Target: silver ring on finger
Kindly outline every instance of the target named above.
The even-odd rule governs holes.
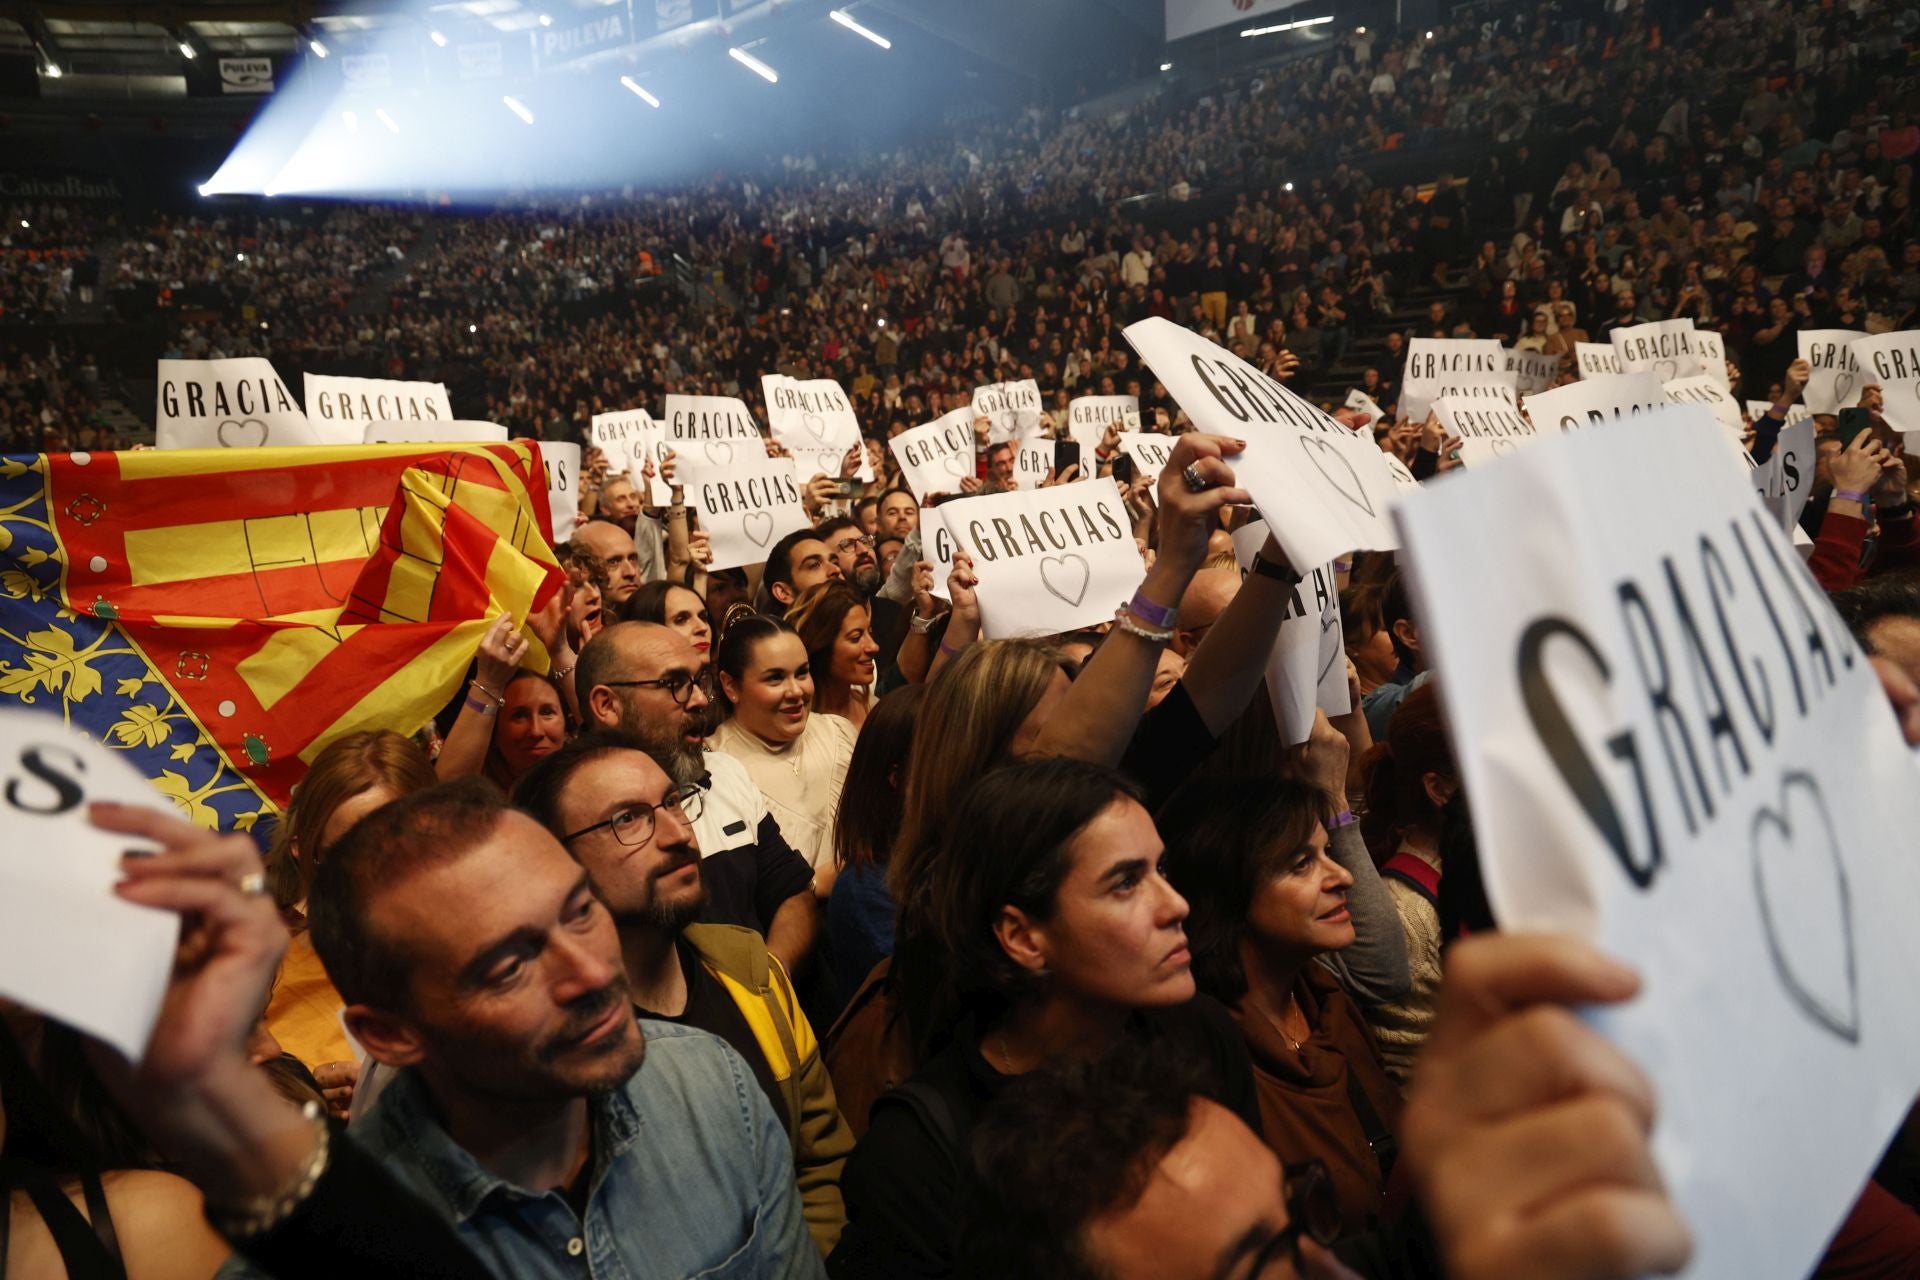
[[[267,883],[264,871],[256,870],[241,876],[238,882],[240,892],[248,896],[263,896],[267,891]]]
[[[1202,493],[1211,487],[1211,482],[1201,475],[1194,464],[1189,464],[1183,469],[1181,476],[1189,490],[1194,493]]]

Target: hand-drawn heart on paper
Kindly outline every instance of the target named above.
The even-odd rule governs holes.
[[[1314,436],[1302,435],[1299,439],[1305,454],[1322,476],[1342,497],[1371,516],[1376,514],[1356,472],[1337,447]],[[1332,458],[1332,467],[1325,462],[1325,458]]]
[[[1012,428],[1016,436],[1023,438],[1031,433],[1039,426],[1040,414],[1033,410],[1015,410],[1012,415]]]
[[[1078,554],[1068,553],[1063,555],[1043,557],[1040,566],[1040,574],[1043,586],[1052,594],[1074,607],[1078,607],[1085,595],[1090,577],[1090,567],[1088,561]]]
[[[757,546],[765,548],[771,539],[774,521],[772,515],[766,512],[748,512],[743,519],[743,530],[747,537]]]
[[[973,459],[958,453],[952,453],[943,458],[941,462],[942,469],[947,473],[957,478],[963,478],[974,473]]]
[[[725,466],[730,464],[734,457],[734,448],[732,442],[725,440],[710,440],[704,443],[704,451],[708,461],[716,465]]]
[[[1766,941],[1777,975],[1792,1000],[1809,1019],[1852,1045],[1859,1040],[1859,1004],[1850,889],[1834,826],[1816,780],[1806,772],[1790,771],[1782,777],[1779,809],[1762,808],[1750,826],[1753,883]]]
[[[249,418],[244,420],[227,419],[220,422],[216,430],[216,438],[222,447],[257,447],[266,445],[269,435],[268,425],[259,419]]]
[[[1517,443],[1513,440],[1501,438],[1490,441],[1491,452],[1498,456],[1502,456],[1513,453],[1517,448]]]
[[[1337,628],[1340,620],[1338,613],[1330,609],[1321,619],[1319,640],[1323,657],[1316,685],[1324,685],[1336,665],[1344,655],[1343,637]],[[1328,638],[1329,630],[1335,633],[1331,644]]]
[[[828,438],[826,423],[820,416],[811,412],[803,413],[802,421],[804,428],[817,439],[825,443]]]
[[[1678,361],[1674,359],[1663,359],[1654,361],[1653,370],[1657,379],[1663,383],[1676,379],[1678,375]]]
[[[1835,408],[1846,407],[1850,395],[1854,388],[1857,379],[1855,373],[1848,371],[1842,371],[1836,374],[1834,385],[1835,398]]]

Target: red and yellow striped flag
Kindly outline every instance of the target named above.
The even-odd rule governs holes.
[[[39,560],[60,566],[57,583],[34,583],[25,572],[20,600],[36,586],[78,624],[105,619],[129,643],[150,674],[118,682],[125,689],[157,681],[172,695],[160,716],[188,721],[262,800],[283,808],[308,762],[334,735],[379,726],[409,734],[454,696],[489,619],[506,610],[521,624],[559,590],[564,579],[547,541],[548,492],[536,444],[514,444],[358,446],[47,455],[30,468],[43,473],[46,525],[56,550]],[[107,736],[73,691],[99,687],[97,674],[58,687],[71,719]],[[31,665],[12,669],[32,701]],[[75,650],[78,632],[54,649]]]

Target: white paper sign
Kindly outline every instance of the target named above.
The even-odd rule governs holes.
[[[1882,392],[1882,415],[1893,430],[1908,434],[1920,433],[1920,330],[1904,330],[1855,340],[1849,346],[1849,360],[1857,369],[1862,386],[1879,385]],[[1910,438],[1905,444],[1909,452],[1914,451],[1916,442]]]
[[[1696,1247],[1687,1276],[1735,1279],[1808,1274],[1920,1087],[1920,1024],[1911,1003],[1920,975],[1920,866],[1910,842],[1920,823],[1920,786],[1878,680],[1784,533],[1727,465],[1718,429],[1697,406],[1672,406],[1649,418],[1560,440],[1453,483],[1429,487],[1397,507],[1419,611],[1469,795],[1484,797],[1474,815],[1486,888],[1502,929],[1576,932],[1637,967],[1645,985],[1635,1000],[1583,1014],[1648,1073],[1659,1098],[1653,1153]]]
[[[1013,442],[1009,445],[1014,451],[1014,481],[1016,488],[1024,490],[1037,488],[1049,478],[1055,468],[1056,457],[1053,440],[1044,436],[1030,436]]]
[[[358,443],[363,440],[365,427],[371,423],[397,421],[450,421],[454,416],[446,388],[439,383],[319,375],[305,374],[305,404],[308,421],[324,443]]]
[[[1703,405],[1743,454],[1746,450],[1743,437],[1747,428],[1738,403],[1721,379],[1703,373],[1663,383],[1662,389],[1667,399],[1675,403],[1691,403]]]
[[[1461,438],[1461,461],[1468,466],[1480,466],[1509,454],[1537,439],[1536,430],[1516,408],[1508,405],[1446,396],[1436,401],[1433,409],[1446,433]]]
[[[713,556],[709,568],[717,570],[764,562],[775,541],[808,525],[797,471],[790,460],[762,457],[739,459],[726,469],[686,467],[682,480],[688,504],[697,510],[700,526],[710,534]]]
[[[1795,529],[1810,497],[1815,477],[1816,447],[1815,425],[1809,416],[1784,428],[1780,435],[1770,461],[1775,467],[1775,486],[1768,496],[1778,504],[1776,509],[1784,528]]]
[[[1575,342],[1574,346],[1579,375],[1582,379],[1620,374],[1626,372],[1611,344]]]
[[[538,447],[548,484],[552,544],[556,546],[569,540],[578,520],[579,496],[578,484],[583,450],[579,443],[539,442]]]
[[[1152,486],[1157,485],[1159,475],[1166,465],[1176,441],[1174,436],[1155,432],[1122,432],[1119,438],[1119,447],[1133,461],[1137,477],[1145,477]]]
[[[611,472],[625,472],[636,487],[648,483],[648,504],[657,508],[671,504],[671,487],[660,477],[660,468],[669,448],[665,431],[643,407],[619,412],[592,415],[590,426],[590,443],[603,451]],[[650,482],[644,480],[649,462],[653,472]]]
[[[735,397],[669,394],[665,397],[664,416],[658,424],[664,429],[666,440],[684,466],[730,467],[735,458],[752,456],[753,449],[764,453],[764,439],[746,403]]]
[[[1705,375],[1715,378],[1724,389],[1731,390],[1731,384],[1727,376],[1727,360],[1723,336],[1715,331],[1695,329],[1691,340],[1696,358],[1699,362]]]
[[[366,444],[429,443],[502,443],[508,440],[510,434],[505,426],[484,421],[455,419],[446,421],[418,420],[368,423],[363,431],[361,442]]]
[[[1865,384],[1857,359],[1849,349],[1852,343],[1868,336],[1860,331],[1837,329],[1799,330],[1797,337],[1800,357],[1808,361],[1813,372],[1803,392],[1803,401],[1813,414],[1833,414],[1844,408],[1858,407],[1860,392]]]
[[[267,359],[259,357],[240,357],[212,360],[158,360],[156,439],[158,448],[220,448],[318,444],[323,442]]]
[[[1497,339],[1450,339],[1414,338],[1409,344],[1400,397],[1400,412],[1405,417],[1419,422],[1426,418],[1433,400],[1448,394],[1471,394],[1484,397],[1486,392],[1468,392],[1468,387],[1503,386],[1511,393],[1516,384],[1516,375],[1506,368],[1506,352]]]
[[[1391,549],[1395,535],[1384,514],[1397,491],[1377,447],[1229,351],[1160,317],[1131,324],[1123,333],[1200,430],[1245,440],[1247,449],[1231,461],[1239,486],[1248,490],[1294,565],[1322,564],[1351,550]]]
[[[1349,391],[1343,406],[1349,409],[1357,409],[1367,414],[1366,427],[1369,430],[1387,415],[1373,398],[1356,388]]]
[[[1516,377],[1516,390],[1523,395],[1549,389],[1558,375],[1562,360],[1561,356],[1526,350],[1506,350],[1504,354],[1507,371]]]
[[[971,406],[962,406],[929,423],[906,430],[889,440],[889,447],[901,470],[902,476],[918,501],[924,503],[930,494],[960,492],[960,481],[975,474],[974,438]]]
[[[1420,482],[1413,474],[1410,468],[1396,455],[1389,453],[1383,453],[1390,475],[1396,486],[1402,488],[1420,488]]]
[[[1543,432],[1572,431],[1619,421],[1650,412],[1668,402],[1659,382],[1649,373],[1598,375],[1525,398],[1525,408],[1536,429]]]
[[[120,753],[67,727],[57,712],[8,707],[0,711],[0,808],[7,836],[0,854],[0,993],[98,1037],[135,1060],[144,1054],[174,963],[179,918],[173,913],[129,904],[111,891],[120,878],[119,859],[130,848],[152,849],[151,842],[96,830],[87,820],[87,804],[104,800],[171,812],[172,806]]]
[[[1047,488],[977,497],[941,504],[939,527],[933,532],[935,565],[951,563],[955,545],[970,554],[977,579],[983,633],[991,639],[1059,633],[1111,620],[1130,599],[1146,573],[1123,502],[1111,480],[1095,479]]]
[[[1334,717],[1352,711],[1337,580],[1330,564],[1316,568],[1294,586],[1265,668],[1269,699],[1284,745],[1296,746],[1309,740],[1317,708]],[[1233,532],[1233,545],[1242,575],[1249,573],[1254,557],[1269,535],[1265,521],[1254,521]]]
[[[1651,373],[1662,383],[1695,376],[1704,372],[1692,343],[1694,330],[1691,319],[1669,319],[1615,329],[1610,337],[1623,371]]]
[[[1123,395],[1110,396],[1085,396],[1069,401],[1068,433],[1071,439],[1080,444],[1083,457],[1091,459],[1094,451],[1103,441],[1107,427],[1111,425],[1123,431],[1139,431],[1140,422],[1137,397]]]
[[[861,439],[859,425],[851,404],[838,383],[832,379],[796,380],[776,373],[762,376],[771,434],[794,458],[806,479],[818,474],[841,479],[846,456],[852,451],[859,459],[857,478],[867,483],[875,479]]]
[[[1037,380],[1027,379],[984,385],[973,390],[972,407],[976,416],[985,416],[990,420],[989,443],[1027,439],[1040,429],[1043,406]]]

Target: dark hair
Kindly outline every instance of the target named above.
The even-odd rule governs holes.
[[[1159,825],[1166,839],[1167,875],[1190,906],[1186,926],[1195,981],[1203,991],[1231,1004],[1248,989],[1239,951],[1253,899],[1262,881],[1272,876],[1280,864],[1309,842],[1315,829],[1332,817],[1332,804],[1321,789],[1304,782],[1265,775],[1256,777],[1201,774],[1182,786],[1159,811]]]
[[[1072,868],[1067,848],[1077,834],[1119,799],[1140,800],[1133,782],[1109,767],[1067,758],[1052,758],[995,768],[966,788],[953,812],[965,819],[947,824],[936,847],[919,868],[927,883],[931,934],[925,941],[942,955],[939,962],[895,968],[910,1029],[928,1057],[943,1042],[960,1016],[971,1012],[983,1023],[992,1021],[1033,988],[1036,979],[1007,956],[992,928],[1004,907],[1013,906],[1038,921],[1052,918],[1060,886]],[[924,963],[937,960],[930,951],[917,958]]]
[[[558,799],[575,772],[600,756],[617,751],[634,751],[647,755],[671,777],[673,772],[631,736],[618,730],[602,728],[589,731],[567,741],[550,754],[542,758],[518,780],[511,793],[512,804],[538,822],[559,840],[563,835]]]
[[[839,867],[886,867],[898,831],[903,807],[902,791],[917,715],[928,686],[920,683],[903,686],[880,698],[869,711],[859,735],[846,772],[839,801],[834,832],[834,859]]]
[[[1831,601],[1854,637],[1868,654],[1875,653],[1869,634],[1874,624],[1888,617],[1901,617],[1920,620],[1920,575],[1908,573],[1874,576],[1832,595]]]
[[[1361,768],[1368,809],[1361,829],[1377,862],[1386,860],[1403,832],[1417,825],[1437,823],[1439,811],[1425,791],[1424,777],[1431,771],[1453,779],[1458,775],[1436,689],[1430,682],[1410,691],[1391,716],[1384,736],[1362,758]]]
[[[830,580],[806,589],[795,601],[787,615],[806,648],[817,689],[830,677],[832,652],[844,626],[847,614],[855,608],[867,610],[871,626],[871,600],[844,580]]]
[[[315,950],[344,1002],[403,1012],[410,1007],[411,960],[403,940],[383,937],[370,924],[370,902],[414,872],[455,861],[492,832],[508,808],[498,789],[481,777],[468,777],[434,786],[382,806],[354,825],[318,866],[309,900],[309,926]]]
[[[1379,604],[1381,625],[1388,632],[1395,654],[1400,661],[1412,665],[1415,656],[1394,629],[1402,619],[1417,624],[1403,570],[1396,569],[1388,579],[1382,591]]]
[[[871,507],[877,516],[879,500],[878,496],[869,494],[858,499],[853,505],[853,510],[856,516],[862,509]]]
[[[742,680],[755,649],[762,641],[779,634],[798,635],[793,626],[780,617],[757,613],[737,613],[730,608],[725,628],[718,643],[713,650],[713,667],[737,682]],[[731,713],[734,706],[716,681],[717,700]]]
[[[907,496],[917,510],[920,504],[918,498],[913,494],[912,490],[903,485],[897,484],[880,493],[878,500],[879,505],[884,506],[886,499],[897,494]]]
[[[666,625],[668,595],[674,589],[687,591],[699,597],[699,592],[684,584],[663,580],[657,580],[642,584],[620,609],[621,620],[643,622]]]
[[[762,592],[770,592],[771,584],[782,583],[791,587],[791,559],[793,548],[801,542],[808,540],[817,540],[819,536],[812,528],[802,528],[784,536],[774,543],[767,556],[762,577]]]
[[[1063,1061],[1015,1079],[980,1117],[969,1134],[971,1159],[968,1224],[960,1237],[956,1274],[1009,1280],[1101,1280],[1108,1273],[1084,1251],[1084,1231],[1091,1221],[1130,1209],[1142,1196],[1157,1164],[1188,1134],[1195,1097],[1215,1094],[1196,1056],[1156,1041],[1130,1038],[1094,1062]]]
[[[1485,891],[1471,815],[1465,792],[1461,790],[1451,799],[1443,811],[1438,850],[1444,872],[1439,881],[1436,905],[1443,949],[1465,933],[1492,931],[1497,927]]]
[[[824,520],[813,528],[812,535],[825,543],[835,533],[843,529],[852,528],[858,533],[863,533],[856,520],[849,516],[833,516]]]

